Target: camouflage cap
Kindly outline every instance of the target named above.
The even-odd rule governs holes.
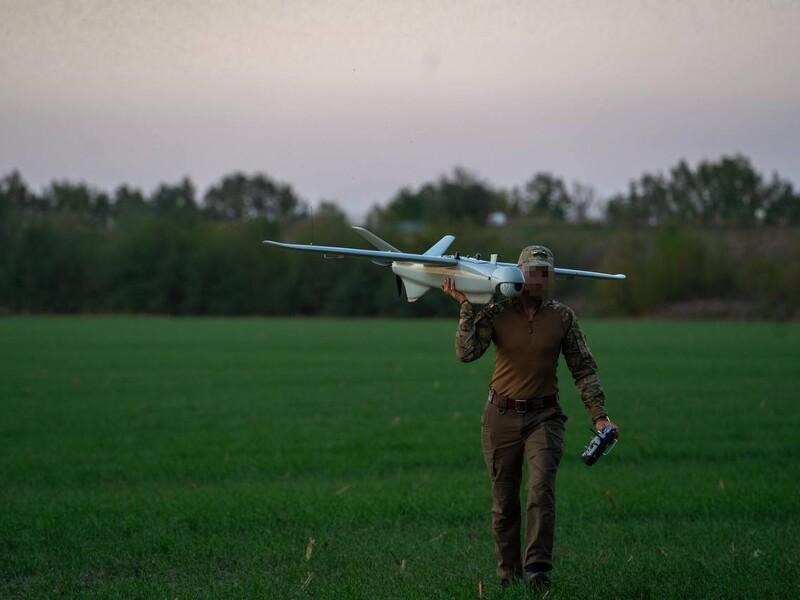
[[[532,245],[523,249],[519,257],[517,265],[536,266],[554,268],[554,256],[551,250],[546,247],[538,245]]]

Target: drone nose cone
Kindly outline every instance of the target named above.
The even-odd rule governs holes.
[[[522,292],[524,284],[524,277],[522,271],[516,267],[499,267],[492,272],[491,279],[492,288],[497,292],[509,297],[517,296]]]

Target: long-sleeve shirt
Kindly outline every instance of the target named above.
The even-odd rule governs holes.
[[[461,306],[459,323],[456,335],[456,355],[461,362],[471,362],[481,357],[493,341],[495,348],[495,366],[490,385],[491,389],[509,398],[520,399],[541,398],[558,392],[557,369],[559,354],[563,354],[586,409],[593,420],[606,414],[604,393],[597,375],[597,366],[574,312],[564,304],[551,300],[544,301],[529,321],[518,299],[506,299],[489,305],[476,313],[471,303],[465,301]]]

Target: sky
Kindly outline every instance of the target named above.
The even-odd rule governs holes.
[[[147,191],[189,176],[201,193],[231,172],[260,173],[290,185],[307,202],[334,201],[357,222],[373,205],[386,205],[402,186],[414,189],[463,167],[496,188],[519,187],[542,170],[595,188],[602,198],[621,191],[644,173],[665,172],[683,158],[691,164],[741,152],[767,177],[775,172],[800,188],[800,2],[793,0],[546,0],[509,1],[227,0],[0,0],[0,177],[15,169],[37,190],[56,180],[82,181],[109,192],[124,183]]]

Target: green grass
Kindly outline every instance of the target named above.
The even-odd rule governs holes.
[[[464,366],[453,357],[453,321],[312,320],[105,318],[5,318],[0,327],[0,598],[475,598],[482,580],[487,598],[529,598],[522,586],[504,591],[497,586],[489,521],[490,489],[480,450],[479,424],[492,357]],[[613,418],[622,426],[622,439],[611,455],[590,469],[579,461],[590,425],[566,370],[561,373],[562,402],[568,415],[567,450],[560,472],[553,598],[790,598],[800,596],[800,370],[799,324],[585,322]],[[309,560],[305,552],[311,538],[316,541]]]

